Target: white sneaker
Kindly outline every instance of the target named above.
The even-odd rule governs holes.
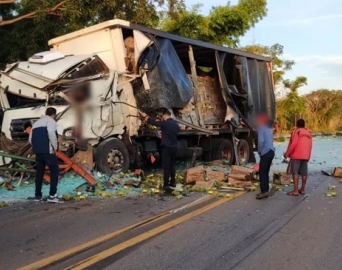
[[[57,203],[64,203],[64,202],[57,194],[53,196],[49,195],[51,196],[48,196],[47,200],[48,202]]]

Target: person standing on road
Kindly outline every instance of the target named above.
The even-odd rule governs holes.
[[[171,114],[166,108],[162,114],[163,121],[156,121],[155,119],[151,118],[144,113],[141,112],[142,117],[150,124],[154,126],[160,127],[162,132],[161,136],[162,156],[163,174],[164,184],[163,188],[165,191],[169,191],[176,187],[175,170],[175,165],[177,150],[177,136],[179,132],[179,126],[175,120],[171,118]]]
[[[258,140],[258,151],[260,158],[259,170],[260,180],[260,188],[261,192],[256,196],[256,199],[261,199],[269,197],[269,174],[272,161],[275,155],[275,149],[273,143],[273,135],[272,128],[270,128],[268,116],[266,114],[262,114],[257,116],[257,122],[258,130],[257,128]]]
[[[42,198],[42,187],[43,179],[45,171],[45,167],[48,166],[50,173],[50,191],[46,201],[50,202],[59,203],[63,202],[57,195],[57,189],[59,172],[58,159],[56,155],[58,148],[57,125],[55,119],[57,111],[52,107],[48,107],[46,111],[45,115],[35,122],[33,126],[29,136],[29,140],[32,146],[33,153],[35,154],[36,167],[35,190],[35,197],[31,198],[39,202]]]
[[[284,154],[284,158],[290,158],[290,168],[293,179],[294,187],[293,191],[287,193],[288,195],[293,196],[297,196],[300,194],[305,194],[305,187],[307,182],[308,170],[308,161],[310,160],[312,148],[312,135],[310,131],[305,128],[305,121],[302,119],[298,119],[296,126],[296,130],[292,133],[290,141],[287,150]],[[299,179],[300,175],[302,179],[302,186],[298,191]]]

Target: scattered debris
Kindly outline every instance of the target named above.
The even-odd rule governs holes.
[[[286,172],[282,172],[276,171],[277,172],[273,172],[273,183],[277,185],[290,185],[292,181],[292,179],[291,175],[287,174]]]
[[[5,207],[8,205],[3,201],[1,201],[0,204],[0,209]]]
[[[202,178],[203,178],[204,170],[204,169],[203,165],[195,167],[194,167],[187,170],[186,173],[186,183],[193,183],[197,181]]]
[[[205,169],[206,175],[206,179],[209,181],[221,182],[222,181],[225,179],[225,172],[224,174],[223,170],[213,170],[209,167]]]
[[[342,168],[340,167],[335,167],[333,171],[332,176],[341,178],[342,176]]]
[[[193,188],[194,191],[201,190],[199,191],[203,191],[203,189],[207,190],[213,188],[215,184],[215,180],[205,181],[201,180],[203,181],[196,181],[196,183]]]
[[[332,174],[325,171],[321,170],[321,173],[324,175],[328,176],[332,176]]]
[[[325,196],[330,197],[336,197],[337,193],[335,192],[329,192],[325,194],[327,195]]]
[[[331,185],[329,185],[328,188],[328,190],[335,190],[336,187]]]

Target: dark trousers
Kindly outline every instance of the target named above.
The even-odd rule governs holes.
[[[35,196],[41,197],[42,195],[42,191],[43,177],[45,172],[45,168],[47,165],[50,171],[50,190],[49,195],[53,196],[56,195],[57,191],[58,178],[59,174],[58,159],[56,155],[54,154],[37,154],[36,157],[36,170],[35,187],[36,185]]]
[[[260,157],[259,171],[260,179],[260,185],[261,193],[264,193],[269,191],[269,174],[272,161],[275,155],[274,151],[270,150],[270,151]]]
[[[165,147],[163,147],[162,152],[162,160],[164,176],[164,187],[170,186],[174,187],[176,186],[175,171],[175,165],[177,150],[177,148]]]

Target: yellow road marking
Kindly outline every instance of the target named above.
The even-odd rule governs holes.
[[[149,223],[154,222],[172,214],[172,211],[168,211],[152,217],[124,228],[105,235],[87,242],[69,249],[58,253],[41,260],[17,269],[18,270],[35,270],[44,267],[61,260],[72,256],[80,253],[93,247],[101,244],[114,238],[119,235],[138,227]],[[189,205],[193,206],[206,200],[213,197],[208,196],[194,202],[189,204]]]
[[[169,211],[156,216],[152,217],[141,222],[139,222],[124,228],[108,234],[87,242],[78,246],[69,249],[56,254],[26,266],[24,266],[16,270],[28,270],[39,269],[43,267],[47,266],[53,263],[84,251],[93,247],[109,240],[121,234],[131,230],[142,225],[150,223],[150,222],[159,220],[169,215],[170,215]]]
[[[201,208],[187,214],[164,224],[151,230],[141,234],[111,248],[101,252],[91,257],[80,262],[63,270],[79,270],[84,269],[93,265],[105,259],[110,257],[119,252],[128,248],[144,241],[171,228],[192,218],[199,215],[220,205],[232,199],[245,193],[246,192],[239,192],[230,198],[226,198],[218,200]]]

